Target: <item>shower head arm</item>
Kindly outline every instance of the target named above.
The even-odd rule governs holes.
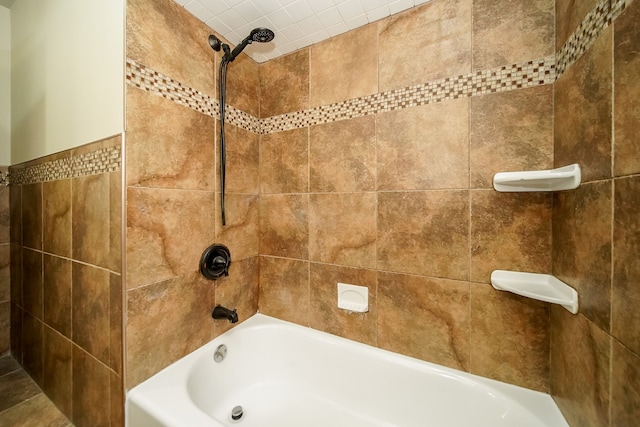
[[[228,60],[231,62],[232,61],[242,52],[247,45],[252,43],[252,40],[250,35],[249,37],[245,38],[241,43],[236,46],[230,54],[231,55],[227,55],[227,53],[225,50],[225,56],[229,56]]]

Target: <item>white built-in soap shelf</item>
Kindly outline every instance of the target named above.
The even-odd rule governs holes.
[[[493,183],[495,190],[502,192],[522,192],[557,191],[575,189],[581,184],[581,170],[578,164],[571,165],[549,170],[508,172],[502,172],[494,174]]]
[[[578,311],[578,294],[574,289],[552,275],[546,274],[529,273],[500,270],[494,270],[491,275],[491,283],[494,288],[499,290],[508,291],[523,296],[547,302],[561,305],[575,315]]]

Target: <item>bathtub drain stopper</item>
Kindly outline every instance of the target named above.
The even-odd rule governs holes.
[[[235,421],[239,420],[242,418],[243,414],[243,410],[242,406],[236,406],[232,409],[231,414],[231,419]]]

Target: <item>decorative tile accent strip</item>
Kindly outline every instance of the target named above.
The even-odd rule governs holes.
[[[267,134],[389,111],[459,98],[514,90],[542,85],[551,84],[574,63],[624,9],[631,0],[601,0],[599,4],[588,14],[557,54],[544,58],[438,80],[422,84],[348,100],[307,110],[259,119],[229,105],[227,115],[229,123],[258,134]],[[213,117],[219,117],[219,106],[217,101],[203,94],[128,58],[126,76],[128,84],[156,94]]]
[[[556,56],[556,79],[560,77],[593,43],[600,35],[615,19],[624,9],[626,5],[631,0],[602,0],[584,19],[558,52]]]
[[[262,119],[261,133],[266,134],[373,114],[460,98],[514,90],[553,83],[555,79],[555,69],[554,56],[540,59],[471,73],[451,78],[446,78],[422,84],[366,96],[303,111],[285,114]]]
[[[212,117],[219,117],[219,103],[206,94],[189,87],[175,80],[137,62],[131,58],[127,58],[126,65],[126,79],[128,84],[141,89],[161,96],[184,106]],[[232,106],[227,106],[225,114],[228,123],[255,133],[260,133],[260,120]]]
[[[65,179],[118,171],[121,167],[121,146],[112,146],[92,152],[73,157],[68,157],[50,161],[20,169],[12,169],[10,175],[11,185],[22,185],[55,180]]]

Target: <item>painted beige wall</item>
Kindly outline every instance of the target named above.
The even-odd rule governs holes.
[[[11,9],[11,46],[12,82],[11,128],[12,132],[11,163],[16,164],[78,146],[122,132],[124,127],[123,110],[124,60],[124,0],[79,0],[16,0]]]
[[[11,160],[10,155],[10,144],[11,98],[10,82],[11,54],[10,14],[10,10],[0,5],[0,165],[9,165]]]

